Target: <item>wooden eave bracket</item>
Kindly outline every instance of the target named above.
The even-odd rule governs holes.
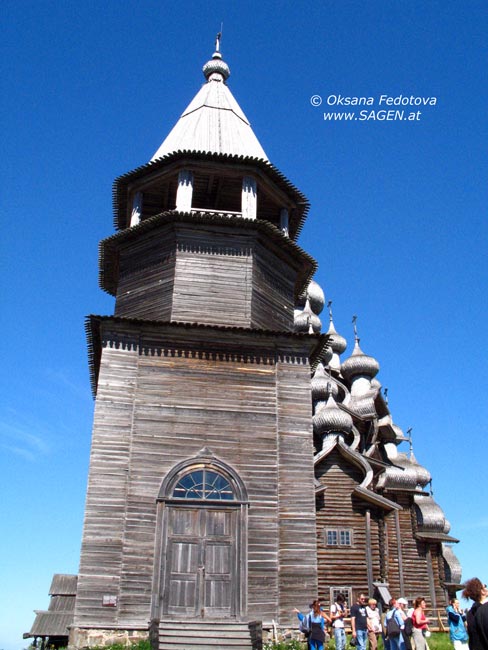
[[[96,397],[102,346],[102,331],[105,323],[120,331],[122,339],[128,336],[139,345],[144,334],[143,330],[150,333],[153,340],[158,338],[167,345],[181,345],[190,338],[192,343],[199,344],[212,353],[215,348],[224,353],[233,350],[241,351],[243,347],[259,354],[264,352],[278,354],[282,353],[286,356],[302,355],[308,358],[310,364],[318,364],[321,352],[327,343],[328,335],[311,335],[302,333],[189,323],[134,319],[112,316],[89,315],[85,320],[91,386],[93,396]],[[300,341],[302,350],[297,352],[297,345]]]
[[[119,231],[101,241],[99,245],[99,284],[102,289],[111,295],[115,295],[118,275],[118,246],[123,243],[149,230],[168,224],[179,222],[206,225],[221,225],[242,228],[248,230],[255,230],[267,236],[278,251],[285,251],[293,257],[297,267],[297,278],[294,290],[296,300],[315,272],[318,266],[316,261],[293,241],[288,238],[274,225],[264,220],[193,213],[184,213],[176,211],[167,211],[151,217],[130,228]]]

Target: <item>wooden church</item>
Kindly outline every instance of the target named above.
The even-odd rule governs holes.
[[[87,321],[92,382],[96,400],[81,557],[69,641],[72,647],[98,645],[121,638],[132,640],[150,635],[155,649],[232,647],[238,650],[259,648],[262,627],[296,625],[293,607],[305,608],[318,593],[327,607],[339,591],[352,603],[360,590],[381,597],[426,595],[431,608],[442,607],[462,579],[445,516],[427,489],[431,476],[412,456],[397,449],[407,438],[393,421],[377,378],[378,361],[362,352],[358,339],[350,357],[340,360],[348,344],[336,331],[330,312],[328,333],[320,334],[324,294],[312,279],[317,263],[296,244],[309,208],[306,198],[268,160],[247,119],[228,88],[229,68],[222,58],[218,39],[215,54],[203,67],[205,82],[149,163],[116,179],[114,186],[115,233],[100,243],[100,280],[102,288],[116,298],[114,316],[90,316]]]

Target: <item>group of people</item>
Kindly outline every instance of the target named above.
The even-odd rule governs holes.
[[[429,633],[428,629],[429,619],[425,616],[426,602],[423,597],[419,597],[415,600],[413,608],[408,609],[408,601],[404,598],[391,598],[386,616],[382,619],[375,599],[360,594],[356,603],[350,610],[352,634],[352,638],[356,640],[355,645],[358,650],[366,650],[366,642],[369,641],[369,650],[377,650],[379,637],[383,637],[383,645],[386,650],[412,650],[414,645],[416,650],[427,650],[426,638]],[[345,644],[340,649],[345,650]]]
[[[300,624],[300,629],[306,634],[309,650],[323,650],[328,637],[327,628],[331,626],[334,636],[336,650],[346,650],[347,642],[345,627],[345,618],[350,617],[352,636],[350,643],[358,650],[366,650],[367,643],[370,650],[377,650],[379,637],[382,637],[385,650],[428,650],[429,620],[425,613],[427,605],[424,597],[418,597],[410,609],[405,598],[391,599],[386,616],[381,615],[377,601],[363,594],[359,595],[355,604],[348,610],[346,598],[340,593],[330,608],[330,613],[326,613],[321,606],[320,600],[315,600],[310,606],[310,612],[305,615],[295,608]],[[455,650],[488,650],[488,589],[477,577],[467,581],[463,593],[463,597],[475,601],[472,607],[466,614],[461,610],[458,599],[452,599],[446,610],[448,618],[450,638]]]
[[[382,635],[384,646],[387,650],[412,650],[409,636],[413,636],[416,650],[426,650],[425,637],[429,619],[425,616],[426,603],[424,598],[418,598],[413,609],[407,612],[408,601],[403,598],[390,600],[390,607],[383,622],[377,601],[373,598],[369,598],[364,594],[359,595],[356,603],[348,610],[345,597],[340,593],[330,608],[330,615],[323,610],[319,600],[315,600],[310,607],[310,612],[306,615],[295,609],[301,624],[301,630],[305,632],[310,650],[323,650],[327,636],[326,627],[331,626],[334,636],[336,650],[346,650],[347,640],[345,628],[345,618],[350,617],[352,633],[351,645],[356,646],[357,650],[365,650],[369,642],[369,650],[377,650],[379,637]],[[408,619],[411,623],[407,624]]]

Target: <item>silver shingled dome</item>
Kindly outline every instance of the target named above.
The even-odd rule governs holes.
[[[350,380],[356,376],[362,375],[371,378],[375,377],[379,370],[379,364],[377,360],[370,356],[363,353],[359,345],[359,339],[356,339],[355,346],[351,356],[342,363],[341,368],[341,372],[344,377]]]
[[[339,408],[333,396],[331,394],[326,403],[313,417],[313,424],[314,432],[320,435],[334,432],[341,433],[350,433],[353,426],[353,422],[351,416],[345,411]]]
[[[436,503],[431,495],[415,495],[414,500],[416,508],[417,521],[419,532],[427,532],[444,533],[449,524],[446,520],[444,513],[440,506]]]
[[[424,467],[419,464],[415,457],[413,453],[410,454],[410,460],[412,464],[416,470],[417,474],[417,482],[419,486],[424,487],[431,481],[431,475],[429,471]]]
[[[308,297],[312,311],[317,315],[321,313],[325,304],[325,298],[323,290],[318,283],[313,280],[312,279],[306,289],[300,294],[296,305],[303,308]]]
[[[320,333],[322,324],[320,318],[312,311],[309,300],[307,298],[303,311],[295,310],[294,323],[294,328],[296,332],[301,332],[308,333],[311,326],[314,333]]]
[[[328,328],[327,334],[329,337],[329,344],[334,353],[341,355],[345,350],[347,346],[347,342],[345,338],[338,334],[336,330],[332,319],[330,319],[329,330]]]
[[[323,364],[319,363],[311,381],[313,402],[319,402],[327,400],[330,393],[335,399],[339,392],[339,388],[337,384],[325,371]]]
[[[208,81],[212,74],[217,73],[222,76],[224,81],[227,80],[230,75],[230,70],[228,65],[222,60],[222,55],[218,52],[214,52],[212,59],[206,62],[203,67],[202,70],[205,77]]]

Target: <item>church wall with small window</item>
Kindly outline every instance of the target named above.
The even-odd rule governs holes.
[[[327,608],[331,605],[332,590],[347,589],[353,600],[361,590],[368,594],[368,577],[366,555],[367,536],[366,531],[366,512],[368,506],[353,495],[353,489],[363,481],[364,475],[359,468],[353,465],[338,452],[335,448],[316,468],[316,475],[320,483],[327,488],[317,499],[317,509],[316,513],[319,586],[319,596],[324,599]],[[374,580],[380,579],[380,532],[379,519],[383,515],[370,508],[371,543],[370,552]],[[343,587],[344,574],[348,576],[349,584]]]

